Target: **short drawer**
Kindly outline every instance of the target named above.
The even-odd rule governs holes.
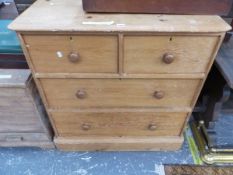
[[[36,72],[43,73],[113,73],[117,72],[118,64],[117,66],[118,52],[118,41],[116,36],[66,36],[60,35],[56,36],[34,35],[25,35],[24,39],[30,55],[31,60]]]
[[[137,74],[138,73],[144,74],[163,73],[201,73],[206,72],[206,69],[210,61],[213,56],[213,53],[219,40],[218,36],[126,36],[124,39],[124,71],[127,73]]]
[[[200,80],[193,80],[159,79],[88,79],[40,79],[41,83],[47,98],[48,104],[50,108],[61,109],[61,108],[70,109],[104,107],[173,107],[190,107],[195,93],[197,88],[200,84]]]
[[[187,115],[186,113],[159,113],[143,112],[139,113],[135,112],[119,113],[112,112],[108,113],[90,113],[86,112],[70,113],[63,113],[55,112],[51,114],[56,126],[59,136],[78,136],[87,135],[110,136],[176,136],[180,135],[182,129]]]

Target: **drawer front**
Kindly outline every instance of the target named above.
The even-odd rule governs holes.
[[[31,59],[36,71],[36,72],[49,73],[113,73],[117,72],[118,64],[117,66],[118,52],[118,41],[116,36],[71,36],[73,37],[65,36],[45,36],[35,35],[27,36],[29,35],[23,37],[28,48]]]
[[[209,63],[219,39],[218,37],[210,36],[211,37],[203,36],[144,36],[126,36],[124,40],[124,71],[127,73],[133,73],[131,74],[142,73],[148,74],[157,73],[201,73],[206,72],[206,69]]]
[[[76,113],[65,113],[53,112],[52,116],[58,131],[59,136],[78,136],[87,135],[110,136],[178,136],[182,130],[187,114],[185,113],[149,113],[145,112],[141,113],[134,113],[136,112],[126,113],[86,113],[82,112]]]
[[[40,79],[41,83],[46,95],[48,103],[50,108],[76,108],[74,109],[81,108],[106,107],[177,107],[188,107],[190,106],[197,88],[199,84],[200,80],[176,80],[174,79],[170,80],[166,79],[162,80],[146,79],[122,79],[124,80],[116,79]]]

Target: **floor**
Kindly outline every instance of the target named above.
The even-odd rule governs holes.
[[[160,175],[164,175],[163,167],[162,164],[194,164],[193,158],[190,152],[189,144],[186,140],[181,150],[174,152],[64,152],[56,150],[43,150],[36,148],[0,148],[0,175],[120,175]],[[233,137],[232,139],[233,132],[232,128],[233,122],[233,115],[225,113],[216,125],[216,129],[219,137],[218,143],[225,145],[229,143],[233,145]],[[187,129],[186,136],[190,135],[189,129]]]
[[[169,164],[187,164],[193,162],[187,143],[185,143],[181,151],[173,152],[63,152],[55,150],[43,150],[32,148],[4,148],[0,149],[0,174],[3,175],[100,175],[104,174],[109,175],[125,175],[138,175],[161,174],[160,165],[164,163]]]

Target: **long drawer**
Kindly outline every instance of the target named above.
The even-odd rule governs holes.
[[[192,79],[188,80],[164,79],[41,79],[40,81],[46,95],[49,107],[55,109],[73,109],[84,108],[107,107],[178,107],[190,107],[196,90],[200,83],[200,80],[196,80]]]
[[[116,73],[118,69],[118,40],[117,36],[77,36],[59,35],[55,36],[37,35],[26,35],[24,39],[30,55],[32,63],[34,66],[36,72],[55,73]]]
[[[104,136],[177,136],[180,134],[187,115],[186,113],[163,113],[141,112],[126,112],[128,113],[110,112],[106,113],[102,112],[98,113],[84,112],[73,113],[71,112],[65,113],[53,112],[51,115],[55,123],[59,136],[89,136],[93,135]]]

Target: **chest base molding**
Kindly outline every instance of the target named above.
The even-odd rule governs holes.
[[[54,140],[55,143],[57,148],[61,150],[68,151],[123,151],[162,151],[166,150],[167,151],[171,151],[180,149],[183,143],[184,138],[179,136],[171,137],[103,137],[94,136],[90,137],[56,137]]]

